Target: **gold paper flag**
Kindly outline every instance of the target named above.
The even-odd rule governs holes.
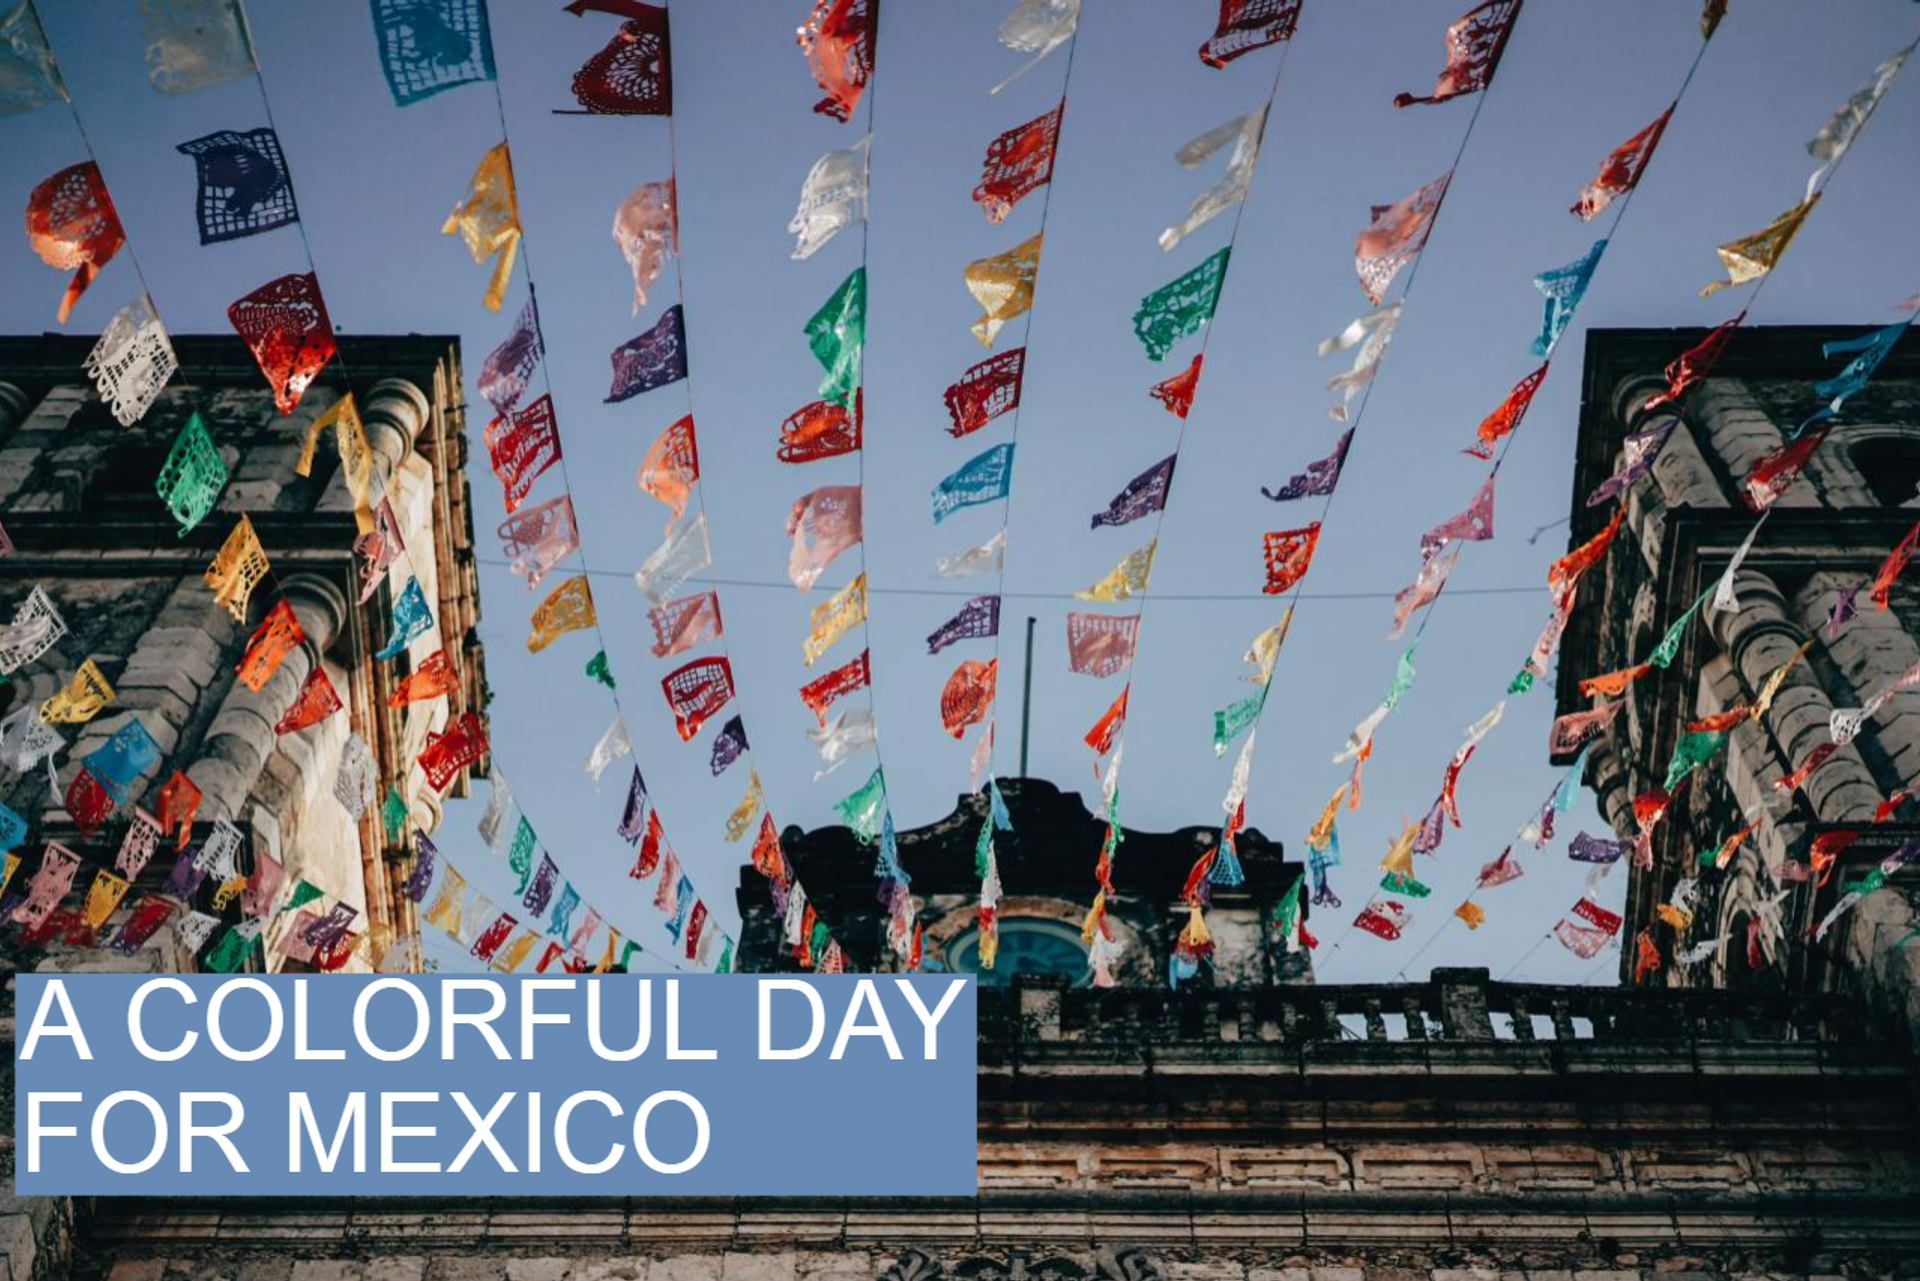
[[[811,611],[811,629],[803,645],[804,664],[810,666],[853,627],[865,621],[868,617],[867,578],[864,571],[826,601]]]
[[[534,611],[531,621],[532,630],[527,643],[530,652],[539,652],[563,634],[596,626],[597,619],[587,578],[583,575],[577,575],[560,583]]]
[[[249,517],[243,513],[203,576],[205,583],[215,591],[215,603],[225,607],[236,621],[245,622],[251,593],[267,572],[269,566],[267,557]]]
[[[522,235],[508,144],[504,141],[488,151],[475,171],[468,190],[443,225],[442,235],[461,234],[476,263],[484,263],[488,257],[498,255],[483,302],[489,310],[500,310]]]
[[[87,893],[82,910],[83,919],[89,928],[97,931],[104,926],[129,890],[129,882],[102,869],[97,874]]]
[[[756,772],[750,771],[750,784],[747,794],[726,819],[726,838],[727,842],[738,842],[750,829],[762,803],[761,785]]]
[[[1778,262],[1819,200],[1821,193],[1816,192],[1782,214],[1760,231],[1722,245],[1716,251],[1729,274],[1729,279],[1711,283],[1699,292],[1703,297],[1722,289],[1749,283],[1767,274]]]
[[[40,708],[40,719],[49,724],[59,723],[80,724],[90,721],[116,699],[114,691],[93,660],[89,658],[82,663],[65,688],[44,701]]]
[[[1030,310],[1043,237],[1037,234],[1006,253],[978,260],[969,264],[964,273],[965,285],[986,314],[971,327],[971,333],[989,349],[1006,321]]]
[[[1147,587],[1157,543],[1157,539],[1123,557],[1105,577],[1087,589],[1073,593],[1075,598],[1083,601],[1114,602],[1125,600]]]

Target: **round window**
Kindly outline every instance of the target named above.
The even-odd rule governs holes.
[[[1001,919],[995,966],[990,972],[980,967],[979,947],[980,935],[977,926],[955,937],[945,948],[945,958],[950,971],[976,974],[983,986],[1007,986],[1016,974],[1062,976],[1079,985],[1090,981],[1086,952],[1078,931],[1069,925],[1044,918],[1020,917]]]

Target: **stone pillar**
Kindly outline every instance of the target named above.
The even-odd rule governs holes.
[[[1791,659],[1807,635],[1807,627],[1790,616],[1783,593],[1768,575],[1746,568],[1735,579],[1740,608],[1724,614],[1706,610],[1706,623],[1713,637],[1728,654],[1749,691],[1757,691],[1774,671]],[[1829,719],[1834,706],[1809,665],[1804,659],[1785,679],[1764,722],[1786,758],[1783,771],[1793,769],[1819,744],[1830,740]],[[1877,786],[1855,747],[1848,745],[1835,754],[1810,780],[1804,790],[1820,821],[1844,822],[1868,819],[1881,798]]]
[[[280,666],[257,692],[236,681],[219,707],[204,737],[200,756],[187,772],[204,797],[201,815],[205,819],[224,818],[236,821],[266,762],[276,747],[275,724],[292,704],[320,655],[330,648],[347,620],[348,604],[343,594],[326,579],[310,574],[296,573],[280,581],[282,590],[307,637],[305,643],[289,652]]]
[[[1494,1037],[1488,1002],[1489,969],[1483,968],[1458,968],[1436,967],[1431,972],[1430,981],[1438,989],[1443,1030],[1448,1040],[1491,1041]]]

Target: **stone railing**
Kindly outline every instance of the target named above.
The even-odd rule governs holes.
[[[1491,982],[1485,969],[1436,969],[1428,983],[1296,986],[1243,989],[1067,989],[1062,979],[1020,977],[1011,988],[980,991],[978,1033],[982,1054],[1037,1042],[1142,1045],[1225,1043],[1286,1045],[1346,1041],[1391,1042],[1583,1041],[1615,1044],[1641,1041],[1887,1043],[1859,1007],[1838,996],[1793,997],[1699,989],[1592,987]]]

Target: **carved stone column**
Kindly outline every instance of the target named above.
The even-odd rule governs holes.
[[[187,772],[203,793],[202,817],[236,820],[277,743],[274,726],[293,703],[319,656],[330,648],[346,622],[348,605],[344,595],[327,580],[312,574],[294,574],[281,581],[282,589],[307,639],[287,656],[258,692],[237,681],[220,704],[204,738],[200,756]]]

